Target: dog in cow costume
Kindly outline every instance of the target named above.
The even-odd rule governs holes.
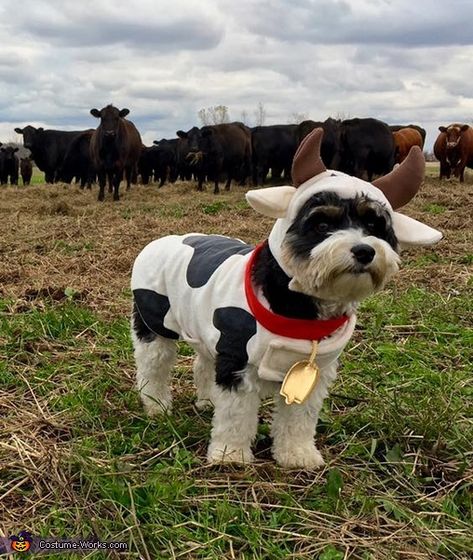
[[[282,467],[312,469],[324,465],[314,440],[316,424],[323,401],[336,377],[338,357],[354,332],[357,304],[364,298],[381,289],[398,269],[400,245],[429,245],[441,239],[441,233],[396,211],[414,197],[424,177],[424,159],[419,147],[412,148],[406,160],[391,173],[370,183],[337,171],[327,170],[319,156],[323,129],[315,129],[301,144],[294,158],[292,172],[294,185],[254,190],[247,192],[247,201],[257,212],[276,219],[268,239],[255,248],[239,240],[216,235],[193,234],[168,236],[154,241],[144,248],[135,261],[131,284],[134,299],[131,331],[137,370],[137,386],[147,413],[153,415],[168,411],[171,405],[170,375],[176,356],[176,340],[185,340],[195,351],[194,378],[197,389],[197,407],[215,406],[208,456],[210,462],[252,462],[251,445],[257,433],[259,399],[274,394],[275,404],[271,428],[273,457]],[[289,404],[280,393],[283,380],[293,364],[308,357],[314,347],[313,340],[318,342],[315,359],[319,371],[315,385],[301,401]]]

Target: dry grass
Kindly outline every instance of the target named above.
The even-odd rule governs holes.
[[[234,188],[233,192],[216,197],[210,192],[196,193],[190,185],[181,183],[159,189],[155,187],[135,187],[129,192],[123,192],[121,202],[114,204],[108,199],[104,204],[96,203],[96,192],[92,193],[68,186],[33,187],[26,190],[9,188],[2,191],[0,202],[0,216],[7,224],[2,236],[0,248],[3,264],[0,274],[0,283],[3,294],[21,300],[30,299],[35,292],[41,294],[49,290],[57,294],[66,287],[73,287],[81,300],[95,309],[107,313],[124,312],[128,304],[123,297],[117,297],[127,288],[133,261],[140,249],[151,240],[167,234],[194,231],[217,232],[255,241],[264,238],[271,223],[267,220],[257,218],[243,202],[243,188]]]
[[[0,271],[0,284],[3,294],[21,300],[51,289],[59,298],[60,290],[71,286],[78,292],[77,297],[101,313],[124,312],[127,304],[125,297],[118,297],[128,286],[132,263],[140,249],[151,240],[167,234],[194,231],[231,235],[253,242],[264,239],[271,225],[271,220],[257,216],[243,201],[244,188],[234,187],[232,192],[215,197],[211,192],[196,193],[190,184],[180,183],[162,189],[138,187],[122,194],[122,199],[117,205],[108,200],[103,204],[96,202],[96,194],[65,185],[2,189],[0,201],[0,216],[6,225],[3,231],[0,247],[3,267]],[[461,267],[465,255],[471,254],[473,245],[473,191],[471,183],[461,185],[456,182],[442,182],[429,179],[422,191],[404,211],[416,218],[428,217],[428,223],[444,232],[445,240],[434,250],[442,255],[442,262],[429,264],[429,274],[422,268],[401,274],[400,283],[431,285],[442,292],[451,284],[465,284],[468,278],[467,263]],[[423,255],[422,251],[414,250],[408,256]]]

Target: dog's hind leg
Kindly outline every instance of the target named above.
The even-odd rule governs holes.
[[[253,462],[253,455],[251,449],[251,445],[257,433],[258,417],[258,411],[260,400],[258,392],[244,389],[225,389],[215,386],[212,392],[215,409],[212,424],[211,440],[208,451],[208,461],[212,463],[229,462]]]
[[[215,365],[214,361],[207,358],[201,354],[197,354],[193,366],[194,381],[197,391],[197,396],[196,407],[200,410],[211,407],[213,403],[211,397],[212,389],[215,384]]]
[[[132,328],[132,336],[137,373],[136,380],[136,386],[139,392],[147,414],[150,416],[161,414],[167,411],[171,408],[170,374],[176,358],[176,341],[159,336],[148,342],[141,341]]]

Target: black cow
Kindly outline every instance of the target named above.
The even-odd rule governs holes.
[[[76,182],[80,181],[80,188],[87,186],[90,190],[92,182],[94,182],[96,177],[96,171],[90,153],[90,144],[94,129],[89,129],[76,136],[71,143],[66,153],[63,161],[58,173],[59,180],[70,184],[75,177]]]
[[[160,141],[154,141],[152,147],[143,146],[138,165],[138,171],[141,177],[142,184],[147,185],[151,181],[159,181],[159,187],[162,187],[168,178],[170,182],[175,182],[177,178],[176,151],[177,145],[177,139],[169,140],[164,139]]]
[[[417,130],[420,134],[422,138],[422,144],[421,148],[423,149],[425,143],[426,135],[426,130],[423,128],[417,125],[410,124],[408,125],[389,125],[390,131],[394,132],[398,131],[404,128],[411,128]]]
[[[323,161],[328,168],[333,168],[334,159],[339,147],[340,121],[332,118],[328,118],[323,122],[308,120],[302,121],[298,126],[297,134],[298,138],[298,146],[306,136],[316,128],[323,128],[324,132],[321,148],[321,156]]]
[[[253,181],[254,185],[263,184],[270,169],[273,178],[279,178],[284,171],[284,178],[290,181],[292,161],[297,148],[297,125],[271,125],[269,126],[258,126],[251,129],[252,141],[252,157]]]
[[[141,184],[147,185],[153,180],[155,160],[154,153],[156,149],[155,145],[150,147],[143,145],[141,149],[140,157],[138,163],[138,173],[141,177]]]
[[[3,146],[0,148],[1,154],[1,184],[8,184],[9,181],[11,185],[18,185],[19,167],[19,161],[16,152],[18,152],[19,147],[9,146]]]
[[[118,109],[111,104],[100,110],[91,109],[91,115],[100,119],[100,125],[93,133],[90,143],[90,153],[95,168],[97,172],[100,190],[98,198],[99,202],[104,200],[104,193],[107,177],[109,182],[109,188],[114,190],[113,200],[119,200],[119,187],[125,171],[128,191],[132,177],[136,174],[138,162],[140,157],[142,144],[141,136],[133,123],[123,118],[129,114],[129,109]]]
[[[20,171],[24,187],[25,186],[30,184],[31,180],[33,171],[33,167],[32,162],[30,157],[23,157],[20,161]]]
[[[368,181],[372,181],[373,175],[385,175],[393,169],[395,161],[395,147],[392,133],[388,125],[383,122],[373,118],[355,118],[342,121],[340,125],[340,142],[339,149],[334,159],[334,168],[362,179],[366,173]]]
[[[73,139],[83,131],[68,131],[46,130],[28,125],[22,129],[20,128],[15,128],[15,132],[23,135],[24,147],[30,150],[32,158],[39,169],[45,173],[45,181],[48,183],[54,183],[58,178],[58,171],[62,163],[69,146]]]
[[[187,132],[177,131],[178,137],[187,139],[189,151],[186,158],[195,170],[198,180],[198,190],[203,191],[203,183],[206,177],[214,183],[214,194],[220,193],[218,183],[224,175],[226,179],[225,189],[229,191],[232,179],[244,184],[251,173],[251,130],[242,123],[236,122],[234,123],[205,126],[200,129],[194,127]]]
[[[173,183],[177,180],[179,172],[178,169],[178,144],[180,139],[176,138],[177,139],[163,139],[152,142],[157,149],[156,154],[156,163],[154,169],[155,181],[159,178],[160,182],[159,187],[162,187],[165,182],[168,178],[171,183]]]
[[[176,161],[178,177],[181,181],[189,181],[192,179],[194,170],[188,158],[189,150],[189,143],[187,137],[177,137],[176,157]]]

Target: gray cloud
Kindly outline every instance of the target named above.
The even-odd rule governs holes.
[[[192,10],[182,11],[182,15],[176,15],[176,10],[183,5],[183,1],[154,3],[145,0],[132,5],[127,2],[119,2],[83,0],[77,3],[52,0],[25,0],[16,23],[21,27],[23,34],[28,35],[39,41],[46,41],[50,44],[63,47],[94,46],[121,44],[140,49],[155,47],[167,52],[183,49],[196,50],[214,48],[221,40],[222,30],[217,21],[195,4]]]
[[[433,4],[427,0],[399,0],[395,2],[382,1],[344,0],[301,0],[294,6],[283,0],[262,0],[258,3],[246,2],[240,3],[239,16],[249,20],[250,29],[256,33],[290,42],[303,41],[315,44],[353,44],[394,45],[398,47],[434,46],[443,45],[473,45],[471,29],[472,5],[468,0],[458,0],[454,2]]]

